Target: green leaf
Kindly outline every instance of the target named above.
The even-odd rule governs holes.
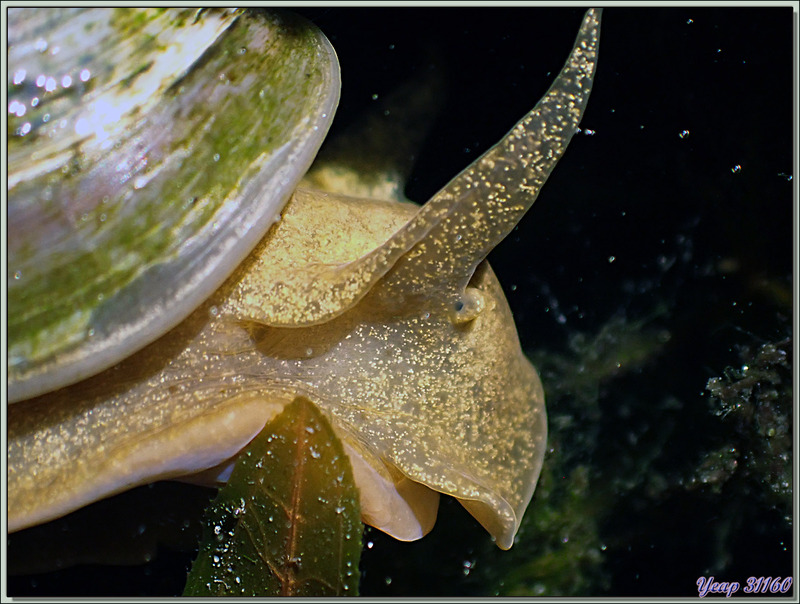
[[[341,444],[326,419],[308,399],[298,397],[254,439],[240,457],[228,482],[208,509],[200,552],[190,571],[184,596],[232,595],[261,596],[287,595],[306,596],[357,595],[359,559],[363,526],[360,521],[359,499],[350,464]]]

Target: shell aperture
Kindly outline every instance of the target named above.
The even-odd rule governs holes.
[[[484,257],[525,212],[574,132],[589,93],[599,33],[599,11],[589,11],[564,70],[540,104],[499,143],[423,207],[298,189],[267,236],[214,294],[168,334],[108,370],[82,382],[9,408],[9,527],[14,530],[53,518],[101,497],[159,478],[178,477],[223,466],[294,396],[306,396],[328,414],[351,459],[361,494],[365,521],[401,539],[418,539],[434,525],[439,492],[457,497],[505,549],[510,547],[537,482],[545,447],[546,421],[543,390],[535,370],[521,351],[514,323],[501,289]],[[319,302],[317,283],[339,284],[339,292]],[[266,299],[289,320],[274,320],[259,300]],[[495,170],[518,175],[509,181],[497,180]],[[483,186],[492,197],[473,196]]]

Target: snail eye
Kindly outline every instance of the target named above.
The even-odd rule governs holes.
[[[463,293],[453,304],[451,315],[451,319],[454,324],[464,324],[474,320],[483,310],[485,305],[483,294],[476,288],[468,286]]]

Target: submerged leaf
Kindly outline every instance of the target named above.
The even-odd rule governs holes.
[[[327,420],[309,400],[298,397],[254,439],[237,462],[229,481],[209,508],[199,555],[190,572],[184,594],[188,596],[226,595],[270,596],[275,595],[313,596],[355,594],[357,590],[362,527],[357,492],[348,458]]]

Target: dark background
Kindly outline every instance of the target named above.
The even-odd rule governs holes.
[[[705,386],[708,380],[743,364],[742,353],[791,337],[793,224],[797,208],[793,150],[796,121],[792,8],[680,8],[612,8],[604,10],[598,70],[582,127],[594,132],[577,134],[529,214],[490,257],[514,313],[523,347],[539,364],[549,402],[552,449],[545,460],[552,472],[535,494],[518,544],[507,554],[496,549],[480,527],[454,501],[443,501],[435,531],[418,543],[400,544],[368,528],[361,565],[363,595],[695,595],[699,575],[744,583],[749,576],[789,576],[793,570],[792,509],[784,499],[770,499],[771,479],[744,470],[747,455],[717,474],[707,472],[708,453],[731,442],[742,451],[746,428],[723,423]],[[418,155],[406,194],[421,203],[504,135],[542,96],[567,57],[582,18],[583,8],[319,8],[298,10],[326,33],[340,57],[343,82],[342,97],[331,137],[414,74],[432,68],[441,79],[440,111]],[[149,564],[124,567],[78,566],[67,570],[9,577],[11,595],[178,595],[194,552],[163,546],[153,551]],[[612,323],[618,330],[610,345],[616,355],[633,332],[657,333],[661,345],[641,358],[631,375],[598,379],[589,410],[569,386],[568,370],[547,367],[547,358],[576,358],[577,342],[590,340]],[[547,541],[547,527],[559,523],[574,528],[544,551],[524,543]],[[164,490],[167,503],[175,489],[145,488],[117,499],[121,507]],[[48,536],[12,537],[9,556]],[[178,499],[203,501],[203,491],[181,491]],[[558,499],[561,478],[574,498]],[[182,516],[165,502],[159,514]],[[787,410],[782,425],[791,432],[791,410]],[[568,543],[580,560],[567,559]]]

